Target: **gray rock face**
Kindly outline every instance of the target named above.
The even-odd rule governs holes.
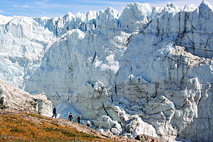
[[[40,114],[46,116],[52,116],[52,104],[50,100],[49,102],[44,94],[45,93],[42,93],[38,95],[31,95],[28,93],[7,83],[0,79],[0,109],[4,109],[12,111],[19,111],[23,112]]]

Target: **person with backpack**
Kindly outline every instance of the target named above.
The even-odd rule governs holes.
[[[77,119],[77,120],[80,125],[81,114]]]
[[[73,118],[72,113],[70,113],[69,118],[69,119],[71,122]]]
[[[89,128],[91,124],[91,123],[89,119],[88,118],[87,125]]]

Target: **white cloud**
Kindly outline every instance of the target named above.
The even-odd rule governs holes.
[[[174,3],[176,6],[183,7],[186,5],[190,5],[193,4],[198,7],[201,4],[202,0],[170,0],[163,1],[161,0],[131,0],[124,2],[106,0],[102,1],[96,0],[90,0],[92,1],[88,1],[92,4],[94,3],[94,5],[87,6],[84,7],[89,10],[96,9],[97,11],[102,9],[104,10],[108,7],[110,6],[117,10],[121,13],[123,9],[123,6],[125,6],[129,3],[133,3],[137,2],[142,3],[147,3],[152,7],[164,7],[169,3]],[[79,0],[79,2],[83,3],[86,1],[82,0]],[[209,1],[213,1],[213,0],[206,0]]]
[[[48,0],[42,0],[38,1],[39,0],[35,1],[35,4],[41,5],[46,3],[50,1]]]
[[[129,3],[139,2],[140,3],[146,3],[151,4],[149,5],[153,7],[155,6],[160,7],[164,7],[170,2],[171,2],[180,7],[182,7],[186,5],[189,5],[193,3],[195,6],[199,6],[202,1],[203,0],[162,0],[136,0],[120,1],[102,0],[104,1],[96,0],[87,1],[85,0],[80,0],[76,3],[74,3],[70,1],[66,3],[62,2],[64,1],[58,2],[52,2],[52,0],[29,0],[25,3],[21,4],[22,3],[17,3],[16,6],[13,2],[14,5],[11,5],[16,12],[14,13],[29,16],[30,16],[31,13],[33,16],[40,16],[38,17],[47,16],[53,17],[58,16],[62,16],[68,12],[68,11],[74,14],[76,14],[79,12],[83,13],[87,13],[89,11],[95,11],[104,10],[108,8],[108,7],[112,7],[113,8],[121,13],[123,9],[123,7],[127,5]],[[206,0],[212,5],[213,5],[213,0]],[[10,13],[14,10],[11,10],[6,13]],[[6,12],[4,11],[0,11],[0,13]]]
[[[88,2],[93,3],[96,5],[98,4],[107,5],[112,5],[110,6],[117,5],[121,5],[129,3],[133,3],[131,1],[129,2],[113,1],[103,1],[95,0],[91,0]],[[83,2],[83,0],[79,0],[79,2]]]
[[[2,10],[0,10],[0,13],[3,14],[5,12]]]
[[[26,4],[24,5],[13,5],[13,7],[22,9],[26,8],[30,8],[30,6]]]
[[[174,3],[176,6],[183,7],[186,5],[190,5],[193,4],[198,7],[202,2],[202,0],[192,0],[194,1],[188,0],[169,0],[171,1],[167,0],[169,1],[165,1],[155,0],[157,1],[153,1],[149,3],[151,6],[163,7],[167,5],[169,3]]]

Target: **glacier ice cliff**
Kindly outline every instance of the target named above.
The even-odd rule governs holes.
[[[213,51],[213,8],[208,2],[204,0],[198,8],[193,5],[180,8],[171,3],[162,8],[156,7],[151,8],[148,4],[133,3],[126,6],[121,14],[110,7],[105,10],[97,11],[89,11],[86,15],[79,13],[76,16],[69,12],[63,17],[48,18],[22,17],[17,16],[13,17],[8,17],[0,16],[0,67],[0,77],[16,86],[34,94],[45,92],[47,98],[57,105],[62,116],[66,118],[70,111],[75,111],[74,116],[81,115],[86,119],[88,118],[94,122],[93,127],[104,133],[105,132],[130,137],[134,137],[141,134],[164,138],[166,140],[172,140],[211,141],[213,138],[213,100],[212,73],[213,67],[212,63]]]

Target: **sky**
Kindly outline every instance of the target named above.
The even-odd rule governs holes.
[[[138,2],[139,3],[149,3],[151,7],[156,7],[154,6],[162,7],[166,6],[167,3],[173,3],[178,6],[183,7],[183,6],[193,4],[198,7],[202,1],[203,0],[0,0],[0,15],[9,16],[17,16],[38,17],[51,17],[49,18],[63,16],[68,12],[72,12],[75,16],[78,12],[85,13],[85,14],[89,11],[95,11],[104,10],[108,8],[109,7],[111,7],[115,9],[120,13],[122,12],[123,7],[130,3]],[[213,7],[213,0],[207,0],[208,1]]]

